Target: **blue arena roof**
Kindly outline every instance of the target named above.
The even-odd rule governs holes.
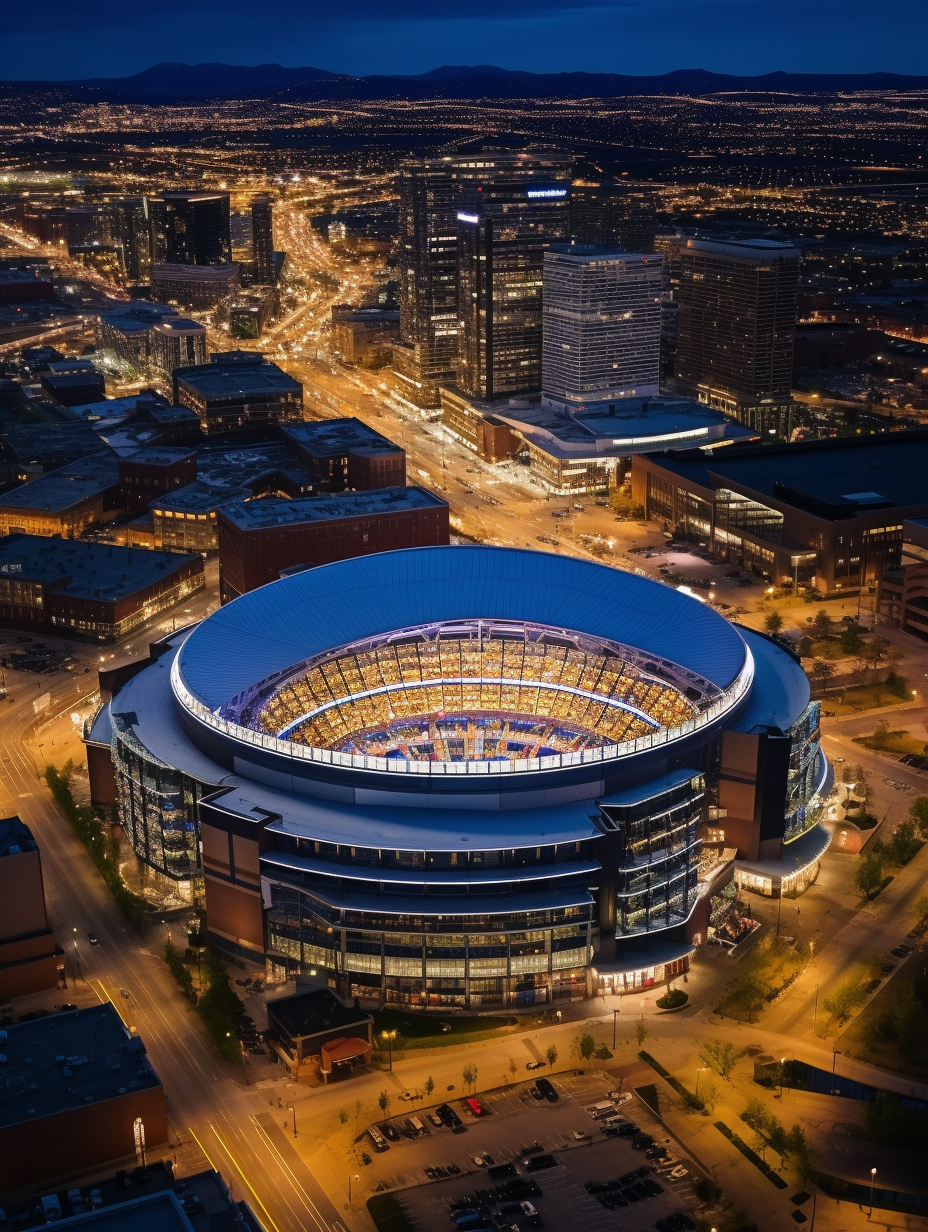
[[[710,608],[663,584],[604,565],[532,550],[479,546],[425,547],[372,555],[315,568],[271,583],[216,611],[189,635],[179,654],[179,671],[188,689],[213,711],[236,695],[272,675],[313,656],[381,633],[443,621],[477,618],[533,622],[618,642],[693,672],[725,690],[739,674],[748,653],[740,633]]]

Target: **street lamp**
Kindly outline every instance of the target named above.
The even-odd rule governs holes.
[[[780,1097],[782,1100],[783,1092],[783,1083],[786,1060],[786,1057],[781,1057],[780,1064]]]
[[[815,996],[813,1012],[813,1036],[817,1038],[817,1030],[816,1026],[817,1018],[817,1009],[819,988],[819,984],[816,982],[815,989]],[[810,946],[815,943],[810,942]]]
[[[288,1103],[287,1107],[292,1115],[293,1133],[293,1137],[297,1138],[297,1124],[295,1107],[293,1103]]]
[[[870,1185],[870,1210],[869,1215],[872,1216],[874,1193],[874,1188],[875,1178],[877,1174],[877,1167],[872,1167],[870,1171],[871,1178]]]
[[[348,1180],[348,1198],[349,1204],[351,1203],[352,1179],[356,1182],[360,1180],[360,1174],[355,1174],[353,1178],[349,1173]]]
[[[698,1092],[700,1073],[709,1068],[708,1066],[697,1067],[696,1075],[695,1098],[698,1099]]]
[[[389,1051],[389,1070],[392,1071],[392,1043],[397,1034],[396,1028],[392,1030],[381,1030],[381,1038],[387,1043]]]
[[[616,1048],[617,1044],[616,1040],[617,1022],[617,1017],[621,1011],[618,1009],[613,1008],[612,1012],[613,1014],[613,1052]]]

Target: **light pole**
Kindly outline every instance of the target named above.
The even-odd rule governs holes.
[[[392,1043],[397,1034],[396,1028],[392,1030],[382,1030],[381,1035],[382,1040],[387,1042],[389,1053],[389,1070],[392,1071]]]
[[[352,1179],[356,1182],[360,1180],[360,1174],[355,1174],[353,1178],[349,1173],[348,1180],[348,1201],[350,1206],[352,1198]]]
[[[695,1097],[698,1101],[698,1092],[700,1073],[709,1068],[708,1066],[697,1067],[696,1076]]]
[[[813,1036],[817,1038],[817,1030],[816,1026],[817,1018],[817,1008],[819,988],[819,984],[816,982],[815,989],[815,996],[813,1012]]]
[[[784,1074],[786,1061],[786,1057],[781,1057],[780,1064],[780,1072],[779,1076],[780,1080],[780,1097],[782,1100],[783,1094],[784,1078]]]
[[[292,1115],[293,1135],[295,1140],[297,1137],[297,1123],[295,1107],[293,1103],[288,1103],[287,1106]]]
[[[877,1174],[877,1167],[872,1167],[870,1171],[871,1178],[870,1185],[870,1209],[868,1217],[872,1216],[874,1193],[874,1188],[875,1178]]]
[[[613,1016],[613,1052],[616,1048],[617,1044],[617,1017],[621,1011],[615,1008],[612,1010]]]

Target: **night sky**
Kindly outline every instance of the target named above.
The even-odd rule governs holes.
[[[5,0],[0,41],[0,79],[62,79],[129,75],[160,61],[303,64],[348,73],[419,73],[443,64],[490,64],[541,72],[579,70],[650,74],[686,67],[750,74],[771,70],[928,73],[928,3],[924,0],[898,0],[880,5],[874,0],[628,0],[571,4],[560,0],[355,0],[341,4],[326,0],[171,0],[152,5],[123,0],[49,0],[38,5]]]

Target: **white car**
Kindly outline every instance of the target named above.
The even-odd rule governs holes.
[[[616,1107],[620,1107],[629,1102],[633,1099],[633,1093],[631,1092],[620,1093],[615,1091],[609,1093],[609,1097]]]

